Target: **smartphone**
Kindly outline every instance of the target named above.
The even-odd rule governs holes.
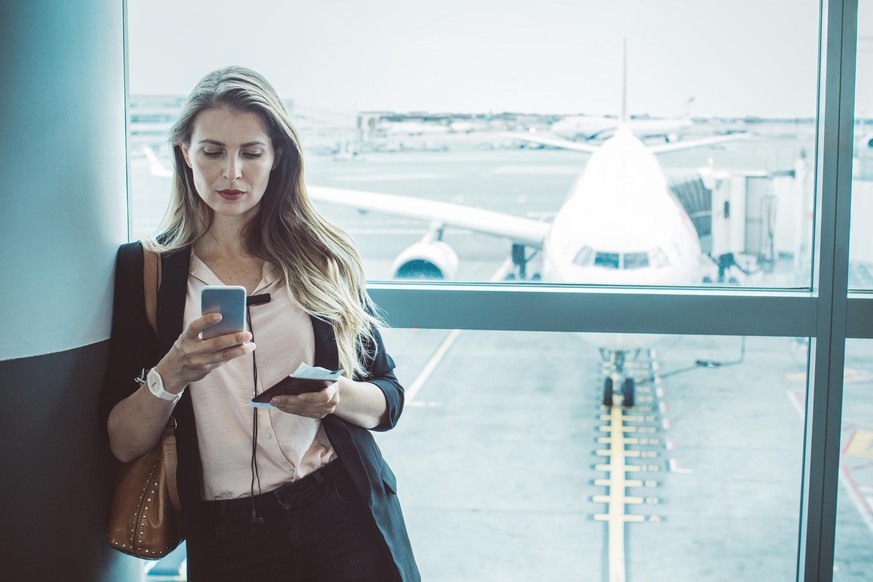
[[[201,314],[205,314],[219,312],[222,316],[222,320],[215,324],[204,329],[201,334],[203,339],[208,339],[227,334],[238,332],[245,330],[246,297],[246,289],[241,286],[205,286],[201,292]]]
[[[329,386],[332,382],[327,380],[319,379],[296,378],[292,376],[287,376],[279,382],[253,398],[251,402],[262,403],[269,403],[274,396],[285,395],[297,395],[308,392],[318,392]]]

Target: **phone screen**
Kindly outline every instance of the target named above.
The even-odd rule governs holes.
[[[217,312],[222,314],[222,320],[216,324],[206,328],[202,332],[203,339],[208,339],[227,334],[245,330],[246,291],[244,287],[238,286],[205,286],[201,292],[201,314],[213,313]]]

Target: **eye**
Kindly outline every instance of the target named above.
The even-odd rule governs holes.
[[[206,157],[211,158],[217,158],[221,156],[222,152],[219,150],[204,150],[203,152]]]
[[[263,152],[257,151],[253,151],[255,152],[245,152],[244,151],[243,156],[248,159],[257,159],[263,156]]]

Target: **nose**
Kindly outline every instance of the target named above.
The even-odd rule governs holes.
[[[236,156],[228,156],[228,159],[224,175],[225,178],[232,183],[237,180],[241,177],[241,165],[239,161]]]

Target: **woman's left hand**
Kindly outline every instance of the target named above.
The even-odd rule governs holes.
[[[299,395],[289,395],[277,396],[271,399],[271,404],[284,412],[310,418],[321,419],[335,411],[340,401],[339,388],[339,382],[335,382],[320,391],[304,393]]]

